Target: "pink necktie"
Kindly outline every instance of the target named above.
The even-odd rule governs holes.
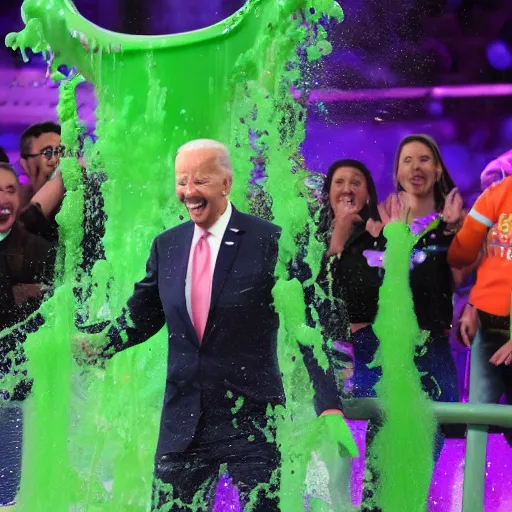
[[[204,231],[195,247],[194,252],[192,266],[191,301],[192,319],[200,343],[203,337],[207,321],[210,306],[212,282],[211,269],[211,250],[207,238],[211,233]]]

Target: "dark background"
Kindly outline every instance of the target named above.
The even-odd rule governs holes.
[[[437,139],[460,188],[468,194],[478,191],[478,176],[487,162],[512,147],[512,94],[496,96],[496,84],[512,84],[512,0],[348,0],[340,2],[345,12],[345,22],[328,28],[334,52],[315,68],[314,87],[320,91],[318,101],[311,103],[308,121],[308,134],[304,149],[308,169],[322,173],[334,159],[347,156],[363,159],[375,174],[380,189],[384,194],[389,190],[392,159],[400,138],[408,133],[418,131],[430,133]],[[90,20],[108,29],[136,34],[165,34],[197,29],[222,20],[242,6],[243,0],[76,0],[76,7]],[[0,142],[15,160],[19,134],[29,123],[52,115],[57,93],[44,82],[42,58],[35,56],[28,65],[23,63],[20,55],[0,45]],[[20,14],[21,1],[3,0],[0,6],[0,36],[23,27]],[[364,98],[330,102],[323,101],[322,91],[335,89],[344,93],[364,90]],[[437,97],[429,88],[417,98],[416,87],[461,86],[449,97]],[[394,91],[394,99],[384,99],[373,93],[373,89]],[[464,92],[474,85],[485,85],[479,94],[466,97]],[[86,99],[83,106],[92,115],[94,104]]]

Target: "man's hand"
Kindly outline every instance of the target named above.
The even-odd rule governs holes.
[[[82,334],[78,334],[73,337],[72,344],[72,348],[73,356],[79,365],[100,366],[104,366],[103,350],[107,343],[105,335],[101,333],[99,334],[92,334],[86,335]]]
[[[473,339],[478,329],[478,322],[477,311],[475,307],[470,304],[466,304],[459,320],[459,325],[458,327],[459,331],[458,336],[460,340],[466,347],[470,348]]]
[[[512,338],[493,354],[490,360],[490,363],[496,365],[494,366],[498,366],[504,363],[507,367],[512,364]]]
[[[359,453],[356,443],[349,428],[341,411],[334,409],[324,411],[318,419],[321,425],[321,437],[324,443],[328,442],[332,445],[337,446],[342,457],[358,457]]]

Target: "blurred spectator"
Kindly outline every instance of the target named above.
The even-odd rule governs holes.
[[[55,251],[53,245],[44,239],[30,233],[16,220],[20,204],[19,191],[19,181],[16,173],[10,165],[5,163],[0,163],[0,269],[2,276],[2,305],[0,311],[0,330],[8,327],[22,320],[37,309],[47,287],[52,282]]]
[[[476,282],[471,292],[467,308],[477,317],[478,333],[473,342],[472,347],[470,390],[470,401],[476,403],[496,403],[506,391],[509,403],[512,403],[512,374],[509,368],[501,366],[502,361],[494,362],[491,356],[510,339],[510,311],[512,286],[511,259],[512,252],[511,245],[512,232],[510,228],[512,216],[512,175],[486,189],[474,205],[462,229],[457,235],[450,248],[448,257],[454,266],[462,266],[481,259]],[[512,444],[512,436],[508,430],[508,439]],[[483,255],[481,247],[485,244]]]
[[[454,297],[454,318],[452,334],[452,344],[460,376],[464,376],[461,380],[461,388],[463,401],[467,401],[468,397],[469,377],[469,361],[467,349],[470,348],[478,329],[478,319],[476,310],[468,301],[471,289],[476,279],[476,273],[472,271],[463,284],[456,291]],[[495,183],[501,181],[507,176],[512,175],[512,149],[488,163],[480,175],[481,189],[485,190]],[[460,344],[454,343],[454,339],[458,339],[466,347],[465,351]],[[479,366],[482,362],[473,358],[473,366],[477,365]],[[481,369],[479,368],[474,370],[480,375]],[[478,266],[479,260],[474,263],[475,269]],[[482,363],[487,365],[486,360]]]
[[[25,320],[38,309],[52,280],[54,260],[54,248],[51,243],[30,233],[16,220],[20,204],[20,189],[18,177],[13,168],[7,163],[0,163],[0,331]],[[21,408],[17,402],[24,399],[30,390],[31,383],[24,368],[25,360],[21,343],[24,339],[25,334],[40,325],[42,318],[35,321],[28,322],[25,328],[14,333],[3,334],[0,340],[0,377],[9,375],[9,379],[1,380],[0,399],[9,402],[0,408],[0,505],[8,505],[14,502],[19,483],[21,464],[22,418]]]
[[[488,188],[493,183],[501,181],[507,176],[512,175],[512,150],[510,150],[489,163],[482,172],[480,177],[481,187],[482,191]]]
[[[32,183],[32,192],[29,205],[22,209],[20,220],[28,231],[44,238],[52,243],[58,243],[58,226],[56,218],[65,195],[65,189],[61,173],[59,168],[60,158],[64,156],[65,149],[61,142],[61,127],[57,124],[50,122],[30,126],[22,135],[20,143],[22,157],[21,162]],[[83,267],[86,272],[90,271],[94,262],[105,257],[101,241],[104,234],[104,228],[105,216],[103,212],[103,200],[100,188],[107,178],[103,172],[88,172],[82,160],[82,175],[85,197],[83,255],[84,262]]]
[[[32,125],[23,132],[20,142],[20,153],[21,157],[20,162],[32,185],[34,194],[53,176],[59,165],[60,159],[64,152],[64,148],[61,144],[61,128],[58,124],[51,122],[43,123]]]
[[[51,122],[46,122],[31,126],[23,132],[20,142],[21,164],[31,183],[30,203],[23,210],[20,216],[21,221],[27,230],[36,235],[43,237],[52,243],[56,243],[58,239],[58,228],[55,218],[64,195],[64,189],[58,168],[61,157],[64,153],[64,148],[61,144],[61,128],[58,124]],[[57,185],[50,186],[51,193],[50,195],[47,185],[54,180],[60,180]],[[46,198],[49,202],[45,203]]]

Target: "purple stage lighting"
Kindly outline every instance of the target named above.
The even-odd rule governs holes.
[[[487,51],[487,55],[489,63],[496,69],[502,71],[506,70],[512,66],[512,53],[510,48],[503,40],[498,40],[493,42],[488,46]]]

